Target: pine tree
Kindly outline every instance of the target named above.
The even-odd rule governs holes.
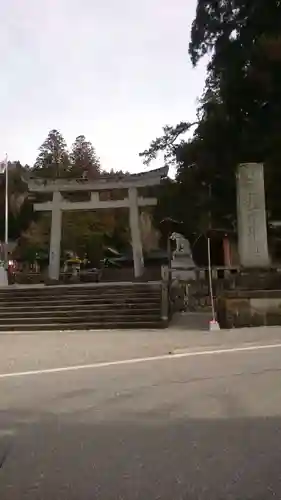
[[[46,139],[40,147],[39,150],[39,154],[37,158],[33,169],[39,177],[54,178],[65,177],[68,175],[69,167],[69,157],[67,151],[66,144],[64,139],[60,132],[54,129],[50,131]]]
[[[81,178],[79,177],[97,178],[100,174],[100,163],[99,159],[96,154],[95,149],[90,141],[87,141],[84,135],[79,135],[76,139],[72,147],[71,156],[70,154],[71,162],[71,167],[70,172],[72,177]]]

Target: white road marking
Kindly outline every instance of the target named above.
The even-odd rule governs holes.
[[[107,367],[127,365],[166,360],[173,360],[183,358],[196,357],[209,355],[228,354],[240,352],[251,352],[270,349],[281,348],[281,343],[276,344],[256,345],[228,348],[199,351],[189,351],[173,354],[168,354],[148,357],[127,359],[114,361],[98,362],[90,364],[78,365],[71,365],[63,367],[18,372],[4,373],[0,374],[0,379],[48,374],[82,370],[103,368]]]

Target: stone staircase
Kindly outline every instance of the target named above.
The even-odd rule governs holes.
[[[101,283],[93,285],[51,286],[31,287],[33,286],[22,287],[12,286],[0,289],[0,331],[72,330],[82,329],[147,328],[160,328],[164,326],[161,317],[161,283],[118,284],[112,283]]]

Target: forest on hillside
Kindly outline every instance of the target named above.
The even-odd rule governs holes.
[[[58,130],[51,130],[40,148],[38,156],[33,166],[23,165],[18,161],[8,163],[9,217],[9,240],[18,242],[13,254],[16,258],[24,261],[33,262],[36,257],[47,258],[49,250],[49,240],[51,216],[47,213],[38,213],[33,211],[34,196],[29,195],[26,181],[29,176],[47,178],[80,178],[97,179],[100,175],[112,176],[118,172],[106,172],[102,170],[99,159],[93,146],[83,135],[78,136],[69,151],[62,135]],[[126,210],[119,209],[118,211],[110,210],[95,212],[68,212],[63,214],[62,247],[62,254],[68,250],[80,256],[87,254],[92,261],[99,261],[102,256],[104,246],[111,246],[120,251],[127,249],[130,244],[130,236],[128,226],[128,215]],[[2,173],[0,181],[1,200],[0,205],[0,225],[1,238],[3,242],[5,229],[5,175]],[[118,174],[126,175],[122,171]]]

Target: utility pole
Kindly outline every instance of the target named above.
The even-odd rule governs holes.
[[[209,324],[209,330],[219,330],[220,327],[216,319],[216,315],[214,299],[213,286],[212,272],[211,251],[211,246],[210,231],[212,227],[212,221],[211,204],[210,206],[212,191],[212,187],[210,183],[208,186],[209,212],[208,210],[208,229],[207,244],[208,266],[209,288],[210,299],[211,303],[212,319]]]

